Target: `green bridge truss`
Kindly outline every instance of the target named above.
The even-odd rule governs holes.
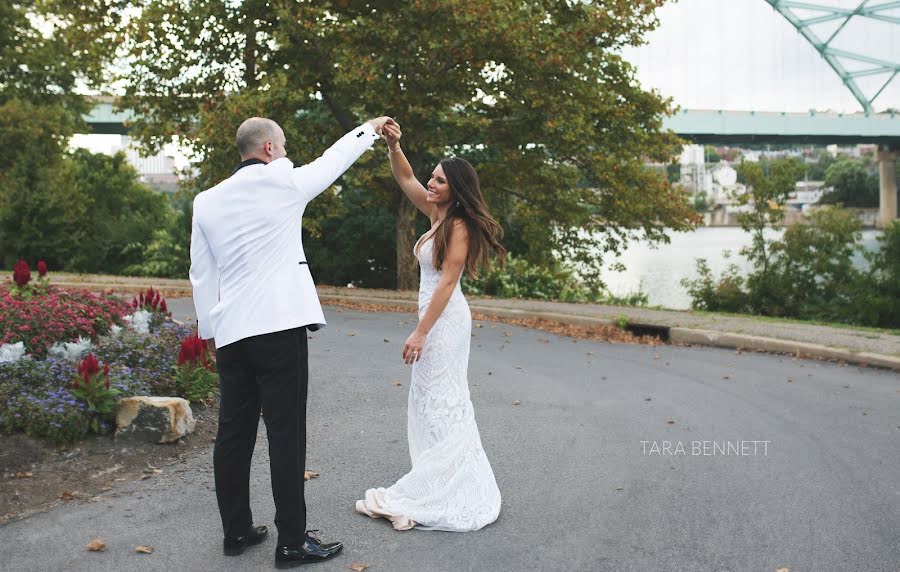
[[[896,27],[898,36],[900,33],[900,17],[886,13],[900,8],[900,1],[882,1],[878,3],[872,3],[868,0],[861,1],[856,8],[843,8],[812,2],[804,2],[789,0],[766,0],[770,5],[799,31],[830,65],[861,105],[866,114],[873,113],[873,102],[895,78],[900,70],[900,62],[887,61],[851,51],[834,48],[830,45],[853,18],[866,18],[887,22]],[[856,81],[859,77],[880,75],[885,74],[887,79],[870,99],[863,93]],[[822,39],[811,27],[822,23],[838,23],[837,28],[832,31],[826,39]],[[850,72],[841,61],[842,59],[861,63],[871,67]],[[806,18],[799,17],[794,10],[799,10],[819,15]]]

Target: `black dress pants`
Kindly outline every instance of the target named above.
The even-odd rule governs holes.
[[[275,523],[278,530],[278,545],[302,544],[305,540],[306,512],[304,493],[304,479],[306,444],[306,412],[308,381],[307,342],[306,327],[245,338],[216,350],[221,393],[218,431],[214,451],[214,468],[216,493],[225,536],[233,538],[243,536],[253,523],[249,497],[249,484],[251,460],[256,440],[261,409],[266,427],[269,447],[271,483],[276,512]]]

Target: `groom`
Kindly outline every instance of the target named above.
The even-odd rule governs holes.
[[[301,219],[307,204],[335,181],[376,141],[389,117],[370,120],[342,137],[318,159],[297,169],[286,157],[285,136],[278,124],[268,119],[252,118],[241,123],[235,139],[242,161],[229,178],[194,198],[190,274],[200,337],[218,346],[217,359],[221,394],[218,431],[214,452],[214,468],[217,499],[224,530],[224,553],[231,556],[242,553],[246,547],[260,542],[268,535],[266,526],[254,526],[249,501],[249,474],[261,410],[266,426],[269,445],[271,481],[276,510],[275,521],[278,533],[275,563],[289,565],[321,561],[339,554],[342,543],[323,543],[307,533],[304,488],[308,364],[306,329],[315,330],[326,324],[301,241]]]

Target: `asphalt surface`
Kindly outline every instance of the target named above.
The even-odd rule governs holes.
[[[309,411],[308,468],[322,474],[306,484],[309,522],[327,540],[342,540],[347,547],[339,558],[311,569],[343,572],[354,562],[369,564],[369,571],[533,570],[698,571],[900,571],[900,376],[894,372],[713,348],[621,345],[571,339],[492,322],[476,322],[468,378],[482,439],[504,497],[500,520],[478,532],[393,531],[389,523],[354,513],[353,504],[369,486],[389,486],[409,469],[405,424],[409,370],[400,360],[401,345],[414,326],[414,314],[326,310],[329,327],[312,335]],[[53,510],[0,526],[0,567],[4,570],[261,570],[273,568],[274,537],[234,559],[221,556],[221,530],[214,497],[211,448],[149,480],[121,484],[93,502],[70,502]],[[264,429],[261,423],[251,491],[256,523],[272,526],[273,515]],[[104,553],[87,552],[84,545],[98,536],[109,546]],[[188,301],[172,301],[176,315],[190,310]],[[154,546],[154,554],[136,554],[136,545]]]

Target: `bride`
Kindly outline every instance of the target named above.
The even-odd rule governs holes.
[[[479,266],[490,267],[490,252],[496,253],[502,266],[506,251],[500,243],[502,228],[490,215],[480,191],[477,174],[468,162],[460,158],[444,159],[434,168],[426,189],[417,180],[399,144],[401,133],[399,125],[390,121],[383,129],[395,178],[410,201],[431,220],[431,229],[420,238],[414,250],[420,266],[419,324],[403,346],[403,362],[413,365],[408,404],[408,437],[412,469],[391,487],[367,489],[364,500],[357,501],[356,510],[371,517],[389,519],[396,530],[407,530],[417,526],[422,529],[453,531],[475,531],[497,520],[500,509],[501,496],[480,439],[468,388],[467,371],[471,333],[471,313],[459,286],[463,269],[475,277]]]

